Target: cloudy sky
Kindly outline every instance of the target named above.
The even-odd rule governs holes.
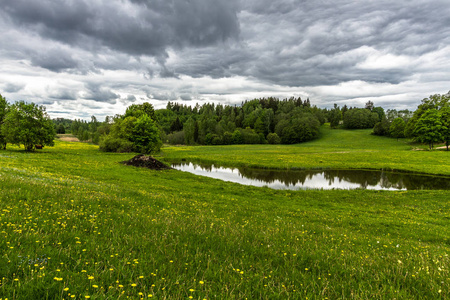
[[[381,107],[414,110],[423,98],[436,93],[442,94],[450,91],[450,4],[448,0],[372,0],[336,0],[332,1],[280,0],[9,0],[0,0],[0,93],[10,102],[25,100],[45,105],[51,117],[80,118],[87,119],[94,114],[100,119],[107,115],[122,114],[126,107],[134,103],[150,102],[157,108],[164,108],[169,100],[192,105],[208,102],[238,104],[247,99],[272,96],[282,98],[299,96],[320,107],[332,107],[334,103],[362,107],[369,100]]]

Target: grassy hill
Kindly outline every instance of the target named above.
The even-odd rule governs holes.
[[[354,190],[348,191],[286,191],[243,186],[172,170],[155,171],[118,164],[134,155],[101,153],[95,145],[57,141],[55,147],[34,153],[28,153],[12,146],[0,153],[0,298],[17,299],[247,299],[446,299],[450,297],[450,203],[447,191],[403,191],[399,192]],[[350,168],[389,168],[450,175],[446,151],[411,151],[411,146],[403,141],[371,136],[366,130],[348,131],[323,129],[323,139],[303,144],[288,146],[252,145],[212,147],[166,147],[158,158],[165,159],[196,159],[230,165],[250,165],[271,168],[341,167]]]

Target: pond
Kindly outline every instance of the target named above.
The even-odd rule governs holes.
[[[173,169],[189,172],[194,174],[242,184],[262,187],[265,186],[275,189],[297,190],[302,189],[362,189],[385,190],[434,190],[438,189],[445,190],[450,190],[450,177],[442,176],[421,175],[409,173],[369,170],[282,170],[247,168],[243,167],[235,168],[228,168],[214,165],[196,164],[189,162],[184,163],[176,163],[172,164]]]

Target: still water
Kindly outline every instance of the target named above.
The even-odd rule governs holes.
[[[261,187],[266,186],[270,188],[277,189],[297,190],[302,189],[362,189],[385,190],[419,190],[423,189],[430,190],[439,189],[450,190],[450,177],[438,176],[418,175],[407,173],[384,171],[360,170],[273,170],[249,168],[228,168],[212,165],[198,164],[190,163],[182,163],[172,164],[172,168],[199,175],[247,185],[257,186]]]

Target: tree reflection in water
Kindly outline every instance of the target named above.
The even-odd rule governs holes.
[[[261,186],[266,186],[277,189],[357,189],[396,190],[434,190],[438,189],[445,190],[450,190],[450,177],[440,176],[421,175],[408,173],[386,171],[364,170],[359,170],[355,169],[349,170],[274,170],[250,168],[241,167],[237,168],[227,168],[215,165],[197,164],[188,162],[182,163],[172,164],[172,168],[196,174],[239,183],[248,185]]]

